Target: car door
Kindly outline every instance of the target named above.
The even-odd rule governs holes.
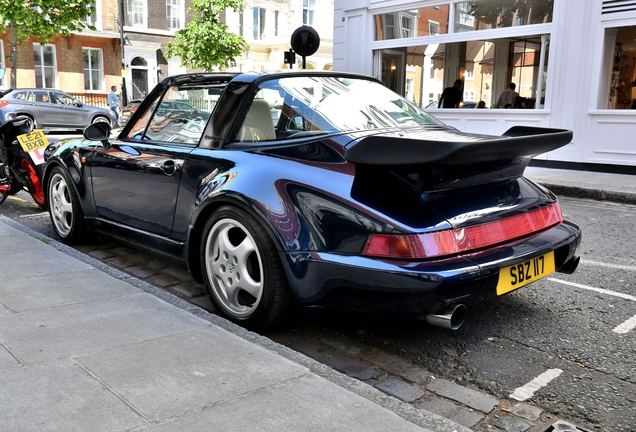
[[[80,128],[90,124],[90,120],[86,119],[85,109],[78,105],[78,101],[69,95],[59,91],[52,91],[51,93],[58,109],[59,114],[58,116],[59,120],[58,127]]]
[[[55,127],[59,121],[59,111],[51,99],[50,92],[47,90],[34,90],[29,93],[27,103],[35,118],[38,127]]]
[[[158,98],[146,112],[132,126],[127,135],[117,140],[112,140],[109,148],[102,146],[96,149],[91,158],[92,185],[97,215],[101,219],[158,236],[167,237],[171,234],[182,171],[189,154],[194,150],[204,130],[191,131],[186,135],[180,133],[185,124],[181,121],[173,124],[167,117],[153,116],[154,108],[161,98]]]

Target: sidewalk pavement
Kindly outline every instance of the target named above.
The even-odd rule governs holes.
[[[463,426],[395,399],[364,383],[335,371],[303,355],[224,320],[178,298],[6,218],[0,216],[0,400],[0,430],[11,431],[230,431],[446,431],[470,431]]]
[[[636,175],[614,174],[597,172],[533,167],[526,167],[524,175],[528,178],[548,188],[557,195],[611,201],[629,204],[636,204]]]

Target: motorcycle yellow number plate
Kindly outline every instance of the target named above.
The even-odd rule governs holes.
[[[526,285],[547,276],[555,271],[554,252],[549,253],[531,259],[502,269],[500,270],[498,283],[496,289],[497,295],[502,295]]]
[[[25,134],[20,135],[17,137],[20,144],[24,151],[30,152],[46,148],[49,144],[47,139],[42,130],[35,130]]]

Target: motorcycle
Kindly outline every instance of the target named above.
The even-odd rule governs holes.
[[[32,152],[24,150],[42,150],[45,145],[42,138],[46,141],[41,131],[33,131],[33,122],[29,118],[19,117],[7,121],[0,125],[0,205],[4,202],[8,196],[12,195],[22,190],[28,191],[37,205],[42,209],[46,208],[45,197],[41,181],[42,165],[36,164],[32,156]],[[38,140],[38,144],[33,144],[33,139]]]

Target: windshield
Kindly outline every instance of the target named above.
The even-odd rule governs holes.
[[[292,77],[269,80],[260,85],[243,123],[236,136],[236,140],[246,142],[290,139],[309,136],[383,128],[427,126],[443,124],[409,101],[376,82],[359,78],[315,76],[317,77]]]

